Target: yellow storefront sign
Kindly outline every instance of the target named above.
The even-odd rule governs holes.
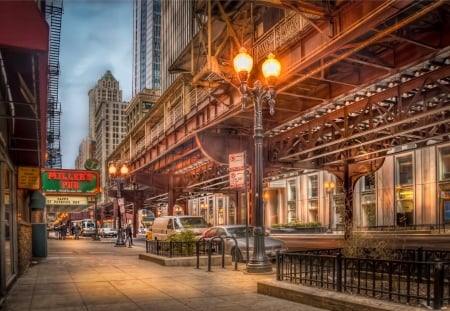
[[[19,166],[18,171],[18,188],[34,190],[39,190],[40,188],[40,183],[41,171],[39,167],[27,167]]]

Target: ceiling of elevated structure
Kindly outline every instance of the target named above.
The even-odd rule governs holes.
[[[211,9],[212,19],[208,25],[206,1],[197,1],[197,18],[202,30],[171,67],[172,72],[193,74],[193,86],[206,88],[211,96],[220,100],[225,96],[236,96],[238,83],[230,63],[241,45],[253,47],[253,54],[258,58],[258,49],[265,44],[263,36],[256,39],[252,37],[256,30],[250,25],[272,21],[271,16],[285,16],[285,26],[273,23],[263,32],[289,35],[300,19],[305,24],[299,32],[273,49],[283,66],[282,74],[276,86],[277,96],[274,116],[269,115],[268,107],[263,110],[266,151],[264,155],[266,176],[275,175],[294,169],[325,169],[342,178],[346,169],[355,181],[358,176],[377,170],[382,164],[384,157],[397,151],[449,141],[450,125],[449,85],[450,75],[450,3],[445,1],[302,1],[275,0],[271,1],[214,1]],[[251,137],[253,133],[253,108],[242,111],[240,105],[236,105],[228,115],[207,130],[224,133],[228,139],[231,133]],[[217,184],[225,190],[224,180],[191,177],[191,183],[199,188]],[[202,161],[202,153],[194,160],[186,168]],[[260,77],[257,70],[251,79]],[[295,22],[288,21],[294,15]]]
[[[345,166],[349,166],[354,177],[376,170],[382,164],[384,156],[395,151],[396,146],[420,147],[432,143],[441,143],[449,140],[449,89],[450,35],[450,3],[443,1],[364,1],[348,2],[322,1],[281,1],[254,1],[252,18],[266,19],[265,14],[274,14],[266,9],[257,9],[263,4],[293,9],[297,15],[305,17],[308,24],[295,39],[278,46],[275,51],[285,66],[277,86],[277,100],[274,117],[269,115],[268,108],[264,110],[264,127],[269,150],[267,171],[277,174],[284,169],[301,168],[326,169],[338,175],[342,174]],[[240,34],[247,34],[242,28],[249,15],[242,14],[244,6],[232,8],[227,14],[235,30],[234,35],[229,35],[230,47],[219,54],[216,49],[210,53],[218,63],[218,67],[211,66],[216,82],[227,84],[236,82],[231,75],[230,58],[226,61],[227,54],[236,49],[236,40]],[[237,113],[221,122],[220,127],[238,129],[251,134],[253,125],[253,109],[242,112],[237,106]],[[198,80],[211,83],[211,75],[204,74]],[[317,11],[317,18],[305,16],[313,10]],[[259,43],[256,39],[253,46],[255,55]],[[224,39],[221,35],[214,33],[210,37]],[[225,45],[221,42],[213,42],[212,46]],[[219,24],[227,24],[221,15]],[[228,29],[227,34],[234,33]]]

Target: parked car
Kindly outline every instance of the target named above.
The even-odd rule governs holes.
[[[117,231],[116,229],[105,227],[106,228],[101,228],[100,232],[100,236],[104,237],[102,238],[109,237],[117,237],[118,232]]]
[[[188,229],[193,231],[196,235],[200,236],[208,227],[208,225],[204,218],[200,216],[188,216],[184,215],[182,216],[163,216],[155,218],[151,228],[152,234],[152,238],[158,240],[167,240],[168,236],[173,233],[179,233],[183,231]]]
[[[202,239],[208,240],[214,237],[220,237],[224,238],[225,248],[225,254],[228,254],[232,256],[232,260],[235,261],[236,257],[238,262],[244,262],[248,260],[247,255],[247,236],[248,238],[249,257],[252,257],[254,246],[253,227],[244,225],[224,225],[222,226],[215,226],[208,229],[202,234]],[[265,247],[265,252],[269,259],[274,259],[277,251],[286,251],[285,243],[278,239],[271,237],[266,234],[264,237]],[[231,236],[236,239],[238,250],[235,256],[235,243]]]

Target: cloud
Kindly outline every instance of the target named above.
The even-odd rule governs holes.
[[[62,18],[61,43],[60,50],[60,67],[61,71],[59,89],[59,97],[62,109],[61,124],[61,140],[62,168],[73,168],[78,152],[80,143],[88,134],[88,91],[95,86],[106,70],[110,70],[118,81],[123,93],[123,100],[127,101],[131,100],[132,60],[132,1],[124,0],[99,0],[95,1],[73,0],[64,2],[64,12]]]

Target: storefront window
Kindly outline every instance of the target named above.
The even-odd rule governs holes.
[[[450,146],[448,146],[439,149],[439,154],[440,158],[439,165],[439,180],[441,181],[450,180]]]
[[[236,224],[236,205],[234,201],[230,199],[229,200],[228,214],[227,212],[228,219],[227,224]]]
[[[215,221],[214,204],[214,197],[209,197],[208,200],[208,215],[207,222],[212,225],[216,225],[218,223]]]
[[[362,211],[362,225],[370,227],[376,226],[376,210],[375,187],[375,174],[370,174],[362,177],[362,186],[363,184],[361,197]]]
[[[225,223],[225,213],[224,202],[224,198],[222,197],[218,197],[217,200],[217,214],[218,220],[217,224],[220,225],[224,225]]]
[[[414,209],[414,200],[413,177],[413,162],[412,155],[403,157],[397,158],[396,177],[396,193],[397,205],[396,224],[400,226],[406,226],[414,224],[414,219],[413,215]]]
[[[318,208],[318,196],[319,192],[318,181],[318,175],[310,175],[312,176],[308,176],[308,207],[309,217],[308,221],[312,222],[316,222],[319,221]]]
[[[287,217],[288,222],[293,222],[297,220],[297,215],[296,202],[297,194],[296,181],[297,180],[293,179],[292,180],[288,180],[287,185],[288,185],[287,194],[287,201],[288,213]]]

